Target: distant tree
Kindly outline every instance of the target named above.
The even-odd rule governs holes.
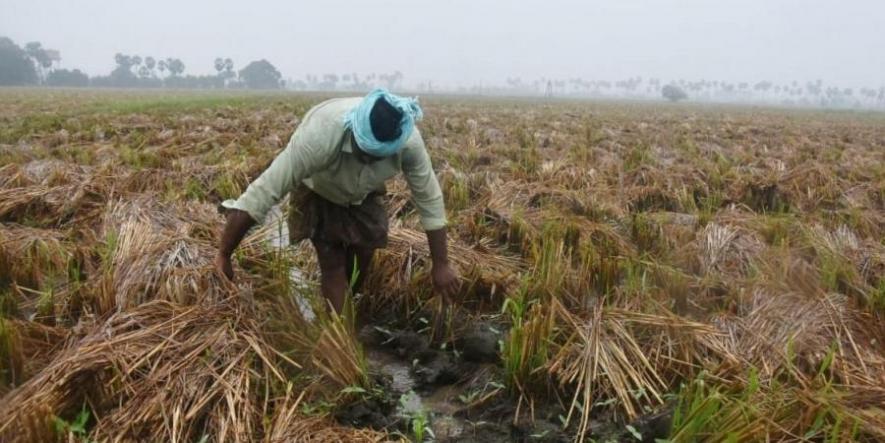
[[[109,86],[122,87],[133,87],[138,86],[138,79],[131,69],[135,65],[133,57],[122,53],[117,53],[114,58],[117,65],[108,78]]]
[[[672,102],[676,102],[680,100],[686,99],[688,97],[684,90],[678,86],[674,84],[668,84],[663,87],[661,91],[663,97]]]
[[[263,59],[262,60],[254,61],[250,63],[244,68],[239,71],[239,76],[247,88],[254,89],[279,89],[281,86],[281,74],[271,63]]]
[[[160,76],[165,76],[165,72],[168,68],[166,60],[160,60],[158,63],[158,69],[160,72]]]
[[[29,57],[33,59],[38,75],[41,80],[45,79],[46,72],[51,68],[54,63],[60,60],[60,56],[59,51],[50,49],[43,48],[41,42],[30,42],[25,45],[25,50]]]
[[[180,59],[174,58],[166,58],[166,67],[169,71],[171,76],[175,77],[181,75],[185,70],[185,65]]]
[[[221,57],[216,57],[214,61],[214,68],[217,71],[219,78],[224,70],[224,61]]]
[[[62,69],[55,69],[48,74],[46,80],[46,84],[50,86],[77,87],[84,87],[89,86],[90,81],[89,76],[77,69],[72,70]]]
[[[28,55],[37,63],[43,67],[47,68],[51,66],[51,61],[47,53],[42,46],[40,42],[33,41],[35,42],[29,42],[25,45],[25,49]]]
[[[146,56],[144,60],[144,66],[148,68],[153,74],[153,69],[155,69],[157,63],[154,57],[150,56]]]
[[[235,75],[233,72],[233,59],[217,57],[214,61],[214,67],[217,72],[217,87],[225,87]]]
[[[26,51],[21,48],[10,39],[6,37],[0,37],[0,85],[23,85],[34,84],[38,82],[38,78],[34,63]]]

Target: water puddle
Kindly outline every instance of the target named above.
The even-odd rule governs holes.
[[[413,364],[382,349],[370,349],[365,352],[371,369],[390,379],[390,387],[394,395],[399,395],[399,400],[395,414],[410,425],[409,421],[425,419],[436,440],[443,440],[456,438],[462,435],[466,424],[464,420],[454,416],[463,406],[459,401],[460,389],[454,385],[445,385],[428,389],[422,389],[419,382],[413,374]]]

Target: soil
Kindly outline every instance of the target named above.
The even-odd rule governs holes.
[[[356,426],[366,426],[401,433],[411,437],[411,419],[423,413],[427,416],[435,441],[454,442],[504,442],[521,441],[544,442],[571,441],[559,424],[559,409],[550,408],[547,413],[537,408],[534,423],[527,419],[515,424],[513,419],[517,405],[500,384],[500,368],[496,365],[499,336],[489,325],[478,324],[465,329],[457,339],[443,344],[432,343],[428,337],[412,330],[392,330],[375,325],[367,325],[361,329],[359,336],[366,350],[371,370],[375,379],[389,395],[382,399],[373,398],[360,401],[342,409],[336,416],[340,422]]]
[[[412,439],[411,423],[415,416],[424,414],[436,442],[571,442],[576,430],[574,424],[563,430],[562,419],[567,413],[561,403],[552,401],[548,404],[518,405],[517,399],[507,393],[500,381],[501,373],[497,351],[500,337],[490,325],[479,323],[465,328],[456,339],[444,344],[435,344],[426,336],[412,330],[387,328],[369,323],[360,330],[359,337],[366,350],[371,372],[383,395],[362,399],[339,410],[336,417],[343,424],[398,432]],[[672,410],[666,408],[638,419],[630,424],[642,437],[641,441],[651,442],[667,436]],[[596,441],[639,441],[625,426],[600,413],[599,419],[591,421],[589,437]],[[519,419],[514,421],[519,407]]]

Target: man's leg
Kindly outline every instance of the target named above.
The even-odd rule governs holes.
[[[312,243],[316,251],[321,273],[321,291],[323,296],[332,306],[337,313],[342,313],[345,297],[345,293],[348,283],[346,249],[343,245],[339,245],[312,239]]]
[[[352,290],[355,294],[360,290],[365,279],[369,272],[375,249],[370,248],[350,247],[346,251],[347,257],[347,262],[348,282],[353,284]],[[351,281],[354,277],[355,272],[355,281]]]

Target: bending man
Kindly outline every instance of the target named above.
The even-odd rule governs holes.
[[[267,212],[286,195],[290,194],[289,236],[292,245],[308,237],[315,248],[320,266],[322,294],[338,313],[343,308],[345,293],[352,273],[356,272],[355,292],[367,274],[375,249],[387,246],[388,217],[382,201],[386,181],[402,171],[409,186],[427,236],[432,259],[432,280],[436,291],[447,297],[451,297],[458,288],[458,278],[448,262],[445,212],[442,194],[422,138],[414,123],[423,117],[417,100],[396,96],[383,89],[376,89],[363,98],[338,98],[323,102],[308,111],[286,147],[238,199],[225,201],[222,205],[229,209],[216,260],[216,268],[228,278],[233,279],[231,255],[249,229],[257,223],[262,223]]]

